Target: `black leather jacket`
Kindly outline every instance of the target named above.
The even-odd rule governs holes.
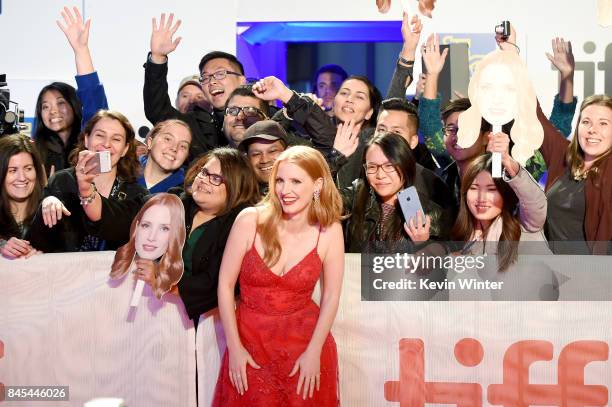
[[[417,164],[414,186],[416,187],[423,210],[431,217],[430,240],[446,240],[454,223],[457,210],[454,198],[442,180],[430,171]],[[360,253],[368,250],[375,238],[376,229],[381,218],[381,206],[373,190],[369,188],[368,201],[366,205],[363,227],[358,228],[350,215],[344,222],[345,244],[345,252]],[[341,189],[345,214],[352,214],[358,189],[365,182],[361,179],[356,179],[351,186]],[[401,211],[398,207],[395,212],[404,221]],[[412,245],[402,245],[406,250]],[[404,237],[410,242],[409,238],[402,232]]]

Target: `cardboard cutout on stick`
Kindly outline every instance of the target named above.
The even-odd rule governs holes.
[[[494,134],[502,132],[502,126],[514,121],[509,135],[514,145],[511,150],[512,157],[523,166],[542,144],[544,133],[536,113],[537,101],[534,89],[529,79],[526,66],[516,52],[506,51],[494,51],[486,56],[477,66],[468,86],[468,95],[472,106],[467,110],[459,115],[458,126],[458,145],[463,148],[471,147],[478,139],[480,135],[481,122],[483,118],[492,125]],[[501,177],[501,154],[495,153],[493,159],[493,176]]]
[[[147,260],[159,261],[156,268],[156,274],[151,288],[158,300],[175,285],[176,285],[182,276],[184,268],[182,254],[186,234],[185,227],[185,217],[183,204],[177,196],[166,193],[160,193],[152,196],[142,207],[132,222],[130,230],[130,241],[117,250],[111,270],[110,277],[114,279],[122,278],[129,271],[134,268],[134,261],[136,257]],[[134,307],[138,305],[144,286],[144,281],[138,278],[130,306]]]

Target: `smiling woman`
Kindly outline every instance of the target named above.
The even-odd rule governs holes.
[[[32,219],[35,213],[42,195],[42,189],[46,182],[43,165],[36,149],[30,139],[26,136],[15,134],[0,138],[0,183],[1,187],[0,202],[0,253],[7,258],[28,257],[36,252],[29,242],[24,239]]]
[[[246,157],[236,149],[226,148],[215,148],[193,163],[187,173],[197,173],[189,192],[181,196],[185,209],[185,222],[187,233],[187,239],[183,251],[185,270],[183,277],[178,284],[178,292],[184,304],[188,315],[197,323],[199,315],[217,307],[217,286],[220,267],[226,243],[231,227],[239,212],[246,207],[255,204],[260,198],[257,180]]]
[[[549,240],[558,242],[551,247],[555,253],[583,253],[608,254],[612,253],[612,156],[612,98],[607,95],[594,95],[585,99],[581,106],[576,129],[572,141],[567,141],[546,118],[538,107],[538,116],[544,128],[544,141],[541,150],[549,170],[546,187],[549,214],[546,225],[546,233]],[[563,241],[586,242],[572,247],[558,243]]]
[[[183,166],[188,157],[192,138],[191,130],[187,123],[176,119],[170,119],[156,124],[146,137],[146,143],[148,150],[148,155],[141,158],[141,163],[144,167],[142,175],[138,179],[139,184],[145,186],[151,193],[166,192],[171,188],[181,186],[184,181],[184,171]]]
[[[82,107],[74,87],[62,82],[55,82],[44,87],[39,94],[35,109],[35,122],[33,136],[44,163],[46,173],[50,175],[52,169],[56,171],[66,168],[69,164],[68,156],[76,144],[80,130],[82,115]]]
[[[338,406],[337,351],[330,329],[337,311],[342,281],[344,255],[340,221],[342,202],[323,156],[311,147],[293,146],[281,153],[274,165],[270,177],[270,191],[259,206],[242,211],[233,225],[224,255],[219,280],[219,308],[228,344],[219,375],[213,406],[298,405]],[[322,276],[321,309],[312,301],[313,289]],[[235,288],[240,278],[240,301],[236,309]]]
[[[425,213],[421,214],[424,221],[426,216],[430,220],[419,225],[418,220],[405,219],[398,204],[397,193],[405,188],[415,185],[417,166],[407,141],[401,136],[393,133],[383,132],[376,135],[367,142],[362,161],[363,166],[360,178],[354,181],[352,186],[342,190],[345,210],[350,215],[345,224],[345,240],[347,252],[365,252],[383,250],[388,252],[400,250],[412,252],[415,244],[423,243],[431,238],[442,239],[447,236],[451,226],[453,208],[440,206],[428,194],[426,190],[417,185],[420,202]]]
[[[135,153],[134,132],[130,123],[121,113],[100,109],[85,126],[78,139],[77,146],[70,156],[73,167],[56,172],[50,179],[44,191],[44,198],[36,215],[30,233],[33,246],[45,252],[93,251],[114,249],[122,245],[125,241],[110,241],[99,238],[95,229],[89,224],[87,220],[99,220],[89,216],[92,212],[101,211],[101,199],[130,202],[137,208],[141,207],[143,198],[148,191],[136,183],[139,166]],[[99,164],[100,152],[110,152],[110,171],[101,174]]]

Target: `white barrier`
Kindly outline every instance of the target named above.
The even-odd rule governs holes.
[[[343,406],[396,406],[409,407],[441,405],[475,406],[484,405],[607,405],[612,384],[612,364],[609,359],[609,345],[612,341],[612,309],[609,302],[361,302],[359,255],[347,255],[343,291],[333,333],[338,346],[341,402]],[[159,303],[146,289],[144,300],[131,321],[127,315],[133,282],[129,278],[116,286],[109,286],[107,276],[113,253],[82,254],[37,256],[27,261],[0,261],[0,339],[5,345],[4,357],[0,358],[0,381],[7,385],[69,385],[71,402],[57,405],[80,405],[84,400],[99,396],[116,396],[124,398],[129,406],[195,406],[194,342],[197,349],[199,406],[208,406],[212,398],[225,343],[217,311],[201,317],[196,338],[180,301]]]
[[[35,405],[82,405],[85,401],[97,397],[122,397],[128,406],[195,406],[195,336],[193,324],[185,314],[182,302],[176,296],[173,302],[159,302],[146,287],[139,307],[131,314],[129,304],[134,284],[131,275],[117,283],[109,281],[108,276],[115,252],[74,254],[51,254],[15,261],[0,260],[0,339],[4,344],[4,357],[0,359],[0,381],[6,386],[47,385],[69,385],[70,403],[35,402]],[[19,402],[5,402],[0,404],[21,406],[34,404]]]

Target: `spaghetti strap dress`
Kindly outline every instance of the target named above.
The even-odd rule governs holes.
[[[306,349],[310,341],[319,316],[319,308],[311,297],[322,270],[322,262],[317,252],[318,240],[316,245],[303,259],[281,276],[272,272],[256,250],[254,238],[252,247],[244,256],[239,276],[240,300],[236,313],[238,330],[242,344],[261,368],[256,370],[247,364],[248,390],[241,396],[232,385],[229,379],[229,365],[227,349],[224,355],[212,405],[216,407],[247,406],[285,407],[290,406],[339,406],[338,391],[338,365],[336,344],[330,332],[327,337],[322,348],[320,360],[320,390],[315,390],[313,397],[304,399],[296,393],[299,373],[289,377],[296,360]]]

